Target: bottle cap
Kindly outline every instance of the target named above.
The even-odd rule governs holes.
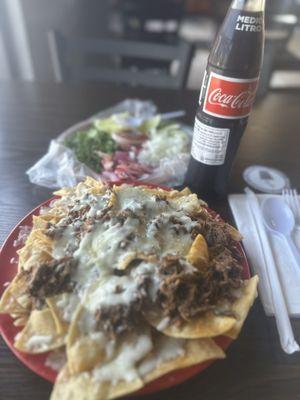
[[[282,172],[276,169],[271,168],[259,165],[255,165],[246,169],[243,174],[243,178],[249,186],[264,193],[281,194],[282,190],[290,186],[290,181],[288,177]]]

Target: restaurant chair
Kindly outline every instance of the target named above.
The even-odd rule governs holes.
[[[164,45],[155,43],[126,41],[127,40],[66,37],[59,32],[52,30],[48,32],[48,41],[50,53],[55,79],[58,82],[69,81],[94,81],[110,82],[135,86],[139,85],[160,88],[170,88],[177,89],[184,88],[186,83],[193,51],[193,46],[183,41],[176,45]],[[136,66],[132,66],[125,68],[122,59],[131,58],[145,60],[156,60],[166,62],[168,68],[162,69],[140,69]]]
[[[131,40],[138,40],[165,43],[176,43],[178,36],[178,32],[179,26],[184,15],[184,0],[115,0],[111,5],[111,12],[118,20],[120,25],[116,31],[111,31],[116,34],[122,32],[122,37]]]
[[[263,69],[261,74],[260,83],[260,87],[259,94],[265,94],[269,89],[274,72],[283,72],[300,71],[300,59],[298,58],[289,51],[289,44],[297,27],[299,24],[299,18],[294,14],[272,14],[267,17],[266,26],[266,39],[264,61]]]

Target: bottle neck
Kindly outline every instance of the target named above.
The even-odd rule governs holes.
[[[264,12],[265,8],[265,0],[233,0],[231,6],[231,8],[236,9],[243,10],[251,12]]]

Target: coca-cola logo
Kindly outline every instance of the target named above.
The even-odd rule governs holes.
[[[241,109],[251,106],[254,100],[256,91],[245,91],[236,96],[232,95],[222,92],[222,88],[218,88],[211,93],[208,99],[209,103],[213,105],[219,105],[224,108]]]
[[[239,80],[218,75],[212,72],[209,80],[205,98],[205,101],[203,109],[208,114],[224,118],[232,119],[244,117],[250,113],[255,97],[258,80]]]

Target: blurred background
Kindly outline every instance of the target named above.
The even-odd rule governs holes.
[[[0,80],[17,80],[57,82],[86,80],[93,81],[112,81],[122,84],[177,88],[199,89],[211,44],[230,4],[229,0],[52,0],[0,0]],[[261,92],[271,89],[300,87],[300,0],[267,0],[267,38],[264,67],[261,82]]]

